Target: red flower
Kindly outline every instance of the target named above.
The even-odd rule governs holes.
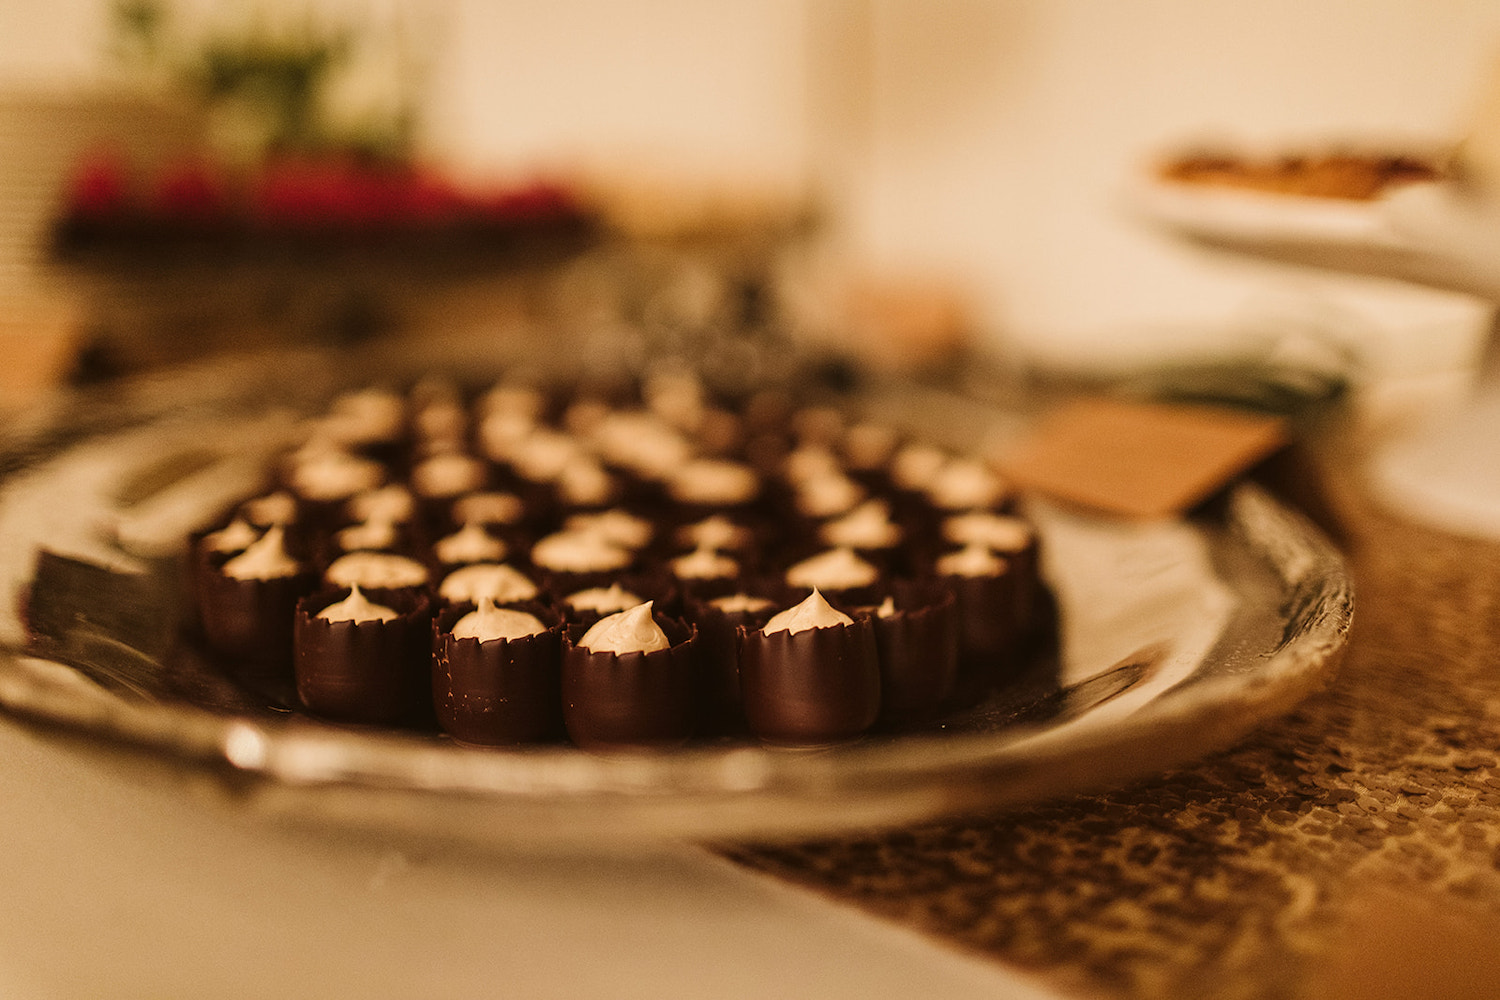
[[[91,154],[83,159],[72,174],[65,195],[65,213],[70,216],[99,220],[122,214],[130,199],[129,167],[124,157],[116,152],[105,151]]]
[[[264,226],[309,229],[365,228],[374,229],[411,229],[460,222],[503,223],[551,218],[577,210],[568,190],[554,184],[538,183],[521,188],[507,187],[470,193],[461,189],[435,169],[427,167],[389,167],[365,165],[339,159],[315,160],[280,160],[266,165],[252,191],[251,208],[255,221]]]
[[[176,220],[206,221],[224,217],[229,208],[228,183],[222,172],[206,161],[192,159],[169,164],[158,177],[152,202],[155,210],[163,217]]]
[[[577,208],[572,194],[562,186],[546,181],[537,181],[527,186],[502,188],[484,193],[475,199],[475,206],[484,217],[493,221],[538,221],[569,214]]]

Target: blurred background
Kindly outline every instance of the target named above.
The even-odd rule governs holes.
[[[44,376],[62,366],[129,369],[183,356],[185,344],[243,340],[247,312],[279,327],[390,323],[390,303],[367,301],[370,288],[411,287],[399,323],[492,323],[538,307],[503,276],[545,263],[552,293],[592,322],[620,309],[620,292],[601,292],[599,244],[579,234],[606,232],[616,273],[621,243],[633,243],[632,280],[649,273],[679,314],[708,315],[725,294],[753,299],[770,289],[796,335],[854,344],[897,360],[974,350],[1042,368],[1094,372],[1259,353],[1293,334],[1341,358],[1371,395],[1454,385],[1469,377],[1492,310],[1466,295],[1204,254],[1164,237],[1129,212],[1129,191],[1164,157],[1207,145],[1262,154],[1339,146],[1443,156],[1468,128],[1500,40],[1500,6],[1481,0],[1271,0],[1253,5],[1193,0],[718,0],[411,0],[263,0],[243,5],[184,0],[8,0],[0,9],[0,326],[13,354]],[[291,256],[298,274],[325,273],[336,291],[309,293],[274,261]],[[404,165],[395,188],[367,181],[369,164]],[[228,285],[253,286],[254,310],[215,294]],[[310,269],[305,244],[322,240]],[[441,286],[441,307],[420,298]],[[11,373],[12,398],[28,383]]]

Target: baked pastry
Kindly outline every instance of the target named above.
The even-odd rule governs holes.
[[[1158,171],[1163,179],[1180,183],[1244,189],[1299,196],[1353,200],[1371,200],[1402,184],[1440,179],[1444,171],[1435,159],[1404,154],[1339,151],[1257,158],[1225,150],[1185,154],[1162,164]]]

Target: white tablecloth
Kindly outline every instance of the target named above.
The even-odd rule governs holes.
[[[383,842],[332,831],[275,828],[183,789],[142,780],[110,758],[0,718],[0,995],[14,1000],[117,998],[359,997],[363,1000],[460,997],[759,998],[1047,998],[1053,995],[993,962],[966,956],[870,917],[732,865],[697,847],[676,844],[648,856],[579,858],[483,854],[426,843]]]

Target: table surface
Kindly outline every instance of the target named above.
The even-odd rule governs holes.
[[[1495,995],[1485,971],[1500,952],[1500,547],[1424,529],[1374,506],[1343,459],[1327,482],[1359,595],[1346,662],[1327,690],[1230,750],[1135,786],[962,821],[805,843],[669,849],[658,856],[577,861],[484,855],[261,828],[179,789],[142,787],[96,760],[7,721],[0,726],[0,844],[13,862],[0,877],[0,992],[13,997],[244,995],[462,996],[499,981],[533,995],[898,997],[915,996],[1286,997]]]
[[[0,961],[0,995],[9,1000],[139,1000],[289,998],[397,1000],[508,996],[564,1000],[595,995],[620,1000],[711,997],[726,1000],[897,1000],[933,994],[951,1000],[1059,1000],[1055,992],[1007,966],[808,893],[687,844],[613,857],[532,856],[462,850],[433,843],[268,824],[206,786],[145,780],[121,761],[0,718]]]
[[[1349,557],[1357,595],[1355,622],[1344,664],[1328,689],[1231,750],[1133,787],[1045,804],[1003,816],[789,846],[737,847],[727,853],[738,861],[1012,965],[1041,972],[1068,990],[1106,997],[1208,997],[1367,996],[1366,985],[1389,996],[1500,996],[1500,981],[1490,973],[1500,948],[1500,544],[1463,539],[1418,526],[1376,506],[1364,493],[1346,455],[1324,484]]]

